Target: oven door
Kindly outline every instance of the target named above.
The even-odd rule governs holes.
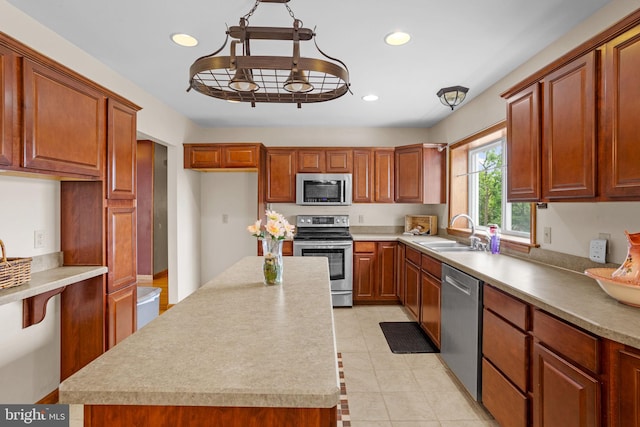
[[[315,256],[326,257],[328,260],[331,284],[331,291],[352,291],[353,246],[353,241],[332,241],[310,240],[300,241],[294,240],[293,246],[294,250],[294,256]]]

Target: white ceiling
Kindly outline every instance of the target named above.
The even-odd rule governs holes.
[[[461,85],[470,88],[466,102],[481,93],[525,61],[606,4],[608,0],[405,0],[388,1],[356,0],[291,0],[288,5],[307,28],[315,29],[318,46],[329,56],[342,60],[349,67],[352,92],[336,100],[313,104],[304,104],[300,110],[293,104],[233,104],[192,91],[187,93],[189,67],[196,58],[213,52],[224,44],[226,26],[237,26],[239,19],[251,9],[256,0],[106,0],[7,0],[12,4],[189,118],[206,127],[286,127],[290,126],[323,127],[429,127],[451,114],[451,110],[441,104],[435,94],[442,87]],[[283,3],[261,3],[250,21],[250,25],[291,27],[292,20]],[[404,30],[412,35],[411,41],[402,47],[390,47],[383,42],[384,35],[395,30]],[[183,31],[197,37],[201,44],[192,48],[179,47],[170,41],[170,34]],[[312,41],[303,43],[302,56],[319,57]],[[379,96],[378,102],[366,103],[360,97],[373,92]],[[221,54],[229,55],[227,47]]]

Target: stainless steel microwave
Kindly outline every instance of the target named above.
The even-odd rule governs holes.
[[[352,205],[352,174],[342,173],[337,174],[317,173],[298,173],[296,176],[296,204],[301,205]]]

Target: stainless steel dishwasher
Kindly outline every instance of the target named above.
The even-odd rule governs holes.
[[[475,278],[446,264],[442,264],[441,325],[441,357],[449,368],[477,401],[481,401],[481,348],[482,312],[482,282]]]

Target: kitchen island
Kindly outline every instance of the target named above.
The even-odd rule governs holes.
[[[283,285],[266,287],[262,282],[262,257],[247,257],[238,262],[182,301],[69,378],[60,385],[60,403],[84,404],[85,426],[195,426],[199,425],[250,426],[335,426],[340,394],[327,259],[314,257],[285,257]]]

